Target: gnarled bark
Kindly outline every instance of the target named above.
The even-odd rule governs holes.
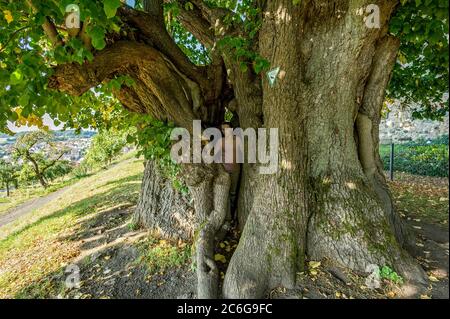
[[[370,264],[392,266],[409,280],[421,281],[424,277],[422,271],[403,250],[397,238],[395,215],[386,192],[386,185],[381,178],[374,179],[369,167],[378,160],[376,154],[378,142],[377,130],[366,126],[359,113],[364,98],[378,108],[374,112],[380,112],[385,90],[396,54],[380,56],[390,15],[395,5],[394,1],[377,1],[381,14],[381,29],[370,29],[365,26],[363,17],[357,13],[364,8],[364,2],[332,1],[303,1],[297,7],[289,1],[271,1],[267,3],[263,27],[260,33],[260,51],[263,56],[268,57],[272,67],[281,67],[278,82],[272,89],[263,78],[263,122],[265,127],[278,127],[280,131],[280,169],[276,176],[251,178],[255,184],[253,202],[247,206],[249,212],[240,242],[227,270],[224,286],[224,296],[235,298],[262,297],[269,289],[279,286],[291,287],[295,284],[296,272],[302,269],[306,257],[315,260],[327,259],[334,263],[364,272]],[[388,75],[379,79],[380,66],[385,63],[390,65],[382,75]],[[370,149],[371,157],[368,161],[362,157],[365,148]],[[370,136],[360,135],[358,144],[358,127],[360,133],[366,130]],[[377,98],[369,97],[370,89],[378,94]],[[246,116],[239,113],[241,121]]]
[[[214,299],[218,297],[219,272],[214,259],[214,249],[219,239],[220,230],[229,226],[226,223],[229,207],[229,194],[231,182],[230,176],[220,164],[208,165],[194,165],[185,166],[185,179],[193,197],[197,220],[197,227],[195,239],[195,261],[197,270],[198,284],[197,293],[199,299]]]
[[[189,241],[193,240],[196,224],[195,213],[189,197],[182,195],[181,192],[174,188],[171,181],[163,176],[160,172],[155,161],[146,161],[140,196],[136,210],[132,222],[139,226],[155,232],[164,237],[174,239],[179,239]]]

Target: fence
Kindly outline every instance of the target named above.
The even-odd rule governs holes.
[[[409,142],[405,143],[385,143],[380,145],[380,154],[385,170],[389,172],[392,181],[396,171],[408,173],[416,175],[440,177],[449,177],[449,153],[448,136],[443,136],[434,140]]]

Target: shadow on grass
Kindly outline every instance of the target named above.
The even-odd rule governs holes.
[[[81,200],[71,204],[71,205],[52,214],[40,218],[36,221],[10,234],[4,239],[0,241],[0,244],[20,235],[35,227],[37,227],[49,221],[63,217],[68,214],[73,214],[76,218],[92,212],[103,204],[106,204],[111,207],[123,203],[132,203],[136,201],[138,196],[140,185],[136,182],[140,183],[142,176],[140,173],[135,175],[131,176],[107,183],[99,187],[113,186],[113,187],[104,192],[95,195]]]
[[[70,265],[74,262],[79,268],[80,280],[82,284],[80,288],[72,289],[67,287],[65,282],[70,274],[66,272],[66,263],[40,272],[27,280],[26,286],[22,286],[10,293],[12,297],[21,299],[26,298],[175,298],[181,295],[190,298],[195,292],[195,276],[189,270],[188,266],[180,263],[163,273],[150,271],[147,264],[141,261],[141,247],[139,241],[147,236],[146,231],[136,231],[129,227],[129,221],[139,194],[142,175],[139,174],[103,184],[97,190],[103,192],[76,202],[50,215],[45,216],[28,226],[8,236],[11,240],[16,236],[25,235],[29,229],[35,227],[58,234],[57,241],[62,242],[74,242],[81,253],[64,261]],[[60,234],[68,220],[72,220],[69,233]],[[29,276],[27,272],[32,271],[31,267],[23,274],[21,278]],[[151,283],[147,280],[150,274],[153,279]],[[49,258],[54,258],[49,250]],[[14,285],[14,280],[10,283]]]
[[[97,232],[97,226],[101,227],[104,234],[114,229],[116,230],[115,236],[119,237],[128,231],[127,221],[133,210],[127,208],[134,206],[138,198],[142,173],[103,184],[99,188],[109,187],[103,192],[73,203],[69,206],[57,211],[51,215],[45,216],[17,231],[10,234],[4,239],[0,241],[0,245],[7,249],[11,241],[23,235],[28,231],[35,228],[43,228],[43,231],[53,231],[56,235],[65,227],[63,223],[52,230],[47,230],[48,226],[47,223],[52,224],[52,221],[67,216],[76,220],[76,223],[69,226],[74,228],[74,232],[69,236],[59,236],[57,241],[82,241],[81,250],[91,250],[96,246],[100,249],[106,243],[103,241],[89,241],[89,237],[93,237]],[[33,280],[28,286],[17,292],[14,296],[16,298],[36,298],[55,297],[64,286],[61,280],[64,276],[65,267],[56,271],[42,274],[39,278]],[[101,249],[96,253],[101,254]],[[84,243],[90,242],[88,246]]]

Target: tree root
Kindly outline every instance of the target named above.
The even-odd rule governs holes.
[[[190,186],[194,198],[194,202],[199,220],[200,229],[196,243],[196,250],[195,254],[197,269],[198,284],[197,289],[199,299],[216,299],[218,296],[219,272],[214,260],[214,248],[217,241],[217,236],[224,226],[229,206],[229,193],[231,182],[229,174],[220,166],[218,166],[215,175],[203,179],[199,184]]]

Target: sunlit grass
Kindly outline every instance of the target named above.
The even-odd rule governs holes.
[[[103,170],[72,185],[64,195],[32,213],[4,227],[0,231],[0,251],[0,298],[23,297],[36,297],[45,296],[45,289],[50,289],[46,276],[59,271],[65,264],[80,254],[80,242],[71,240],[71,236],[80,229],[82,220],[95,216],[97,212],[109,207],[134,205],[138,198],[143,169],[142,160],[131,159],[120,163],[108,170]],[[21,291],[31,285],[39,287],[38,291],[34,291],[32,296],[22,295]]]
[[[190,260],[191,254],[191,248],[188,244],[181,242],[176,243],[165,240],[160,240],[153,238],[148,238],[147,240],[140,244],[140,257],[137,262],[143,263],[147,266],[148,272],[152,274],[165,271],[168,269],[185,265]]]
[[[74,176],[71,172],[68,175],[58,178],[51,182],[49,186],[45,189],[39,183],[21,187],[20,184],[18,190],[12,189],[9,197],[6,197],[6,193],[2,194],[0,198],[0,215],[8,213],[12,209],[30,200],[37,198],[42,197],[79,181],[81,178]],[[122,155],[113,160],[111,165],[115,165],[121,162],[135,158],[137,153],[135,150]],[[94,171],[90,172],[90,175],[97,173],[103,169],[97,168]]]

